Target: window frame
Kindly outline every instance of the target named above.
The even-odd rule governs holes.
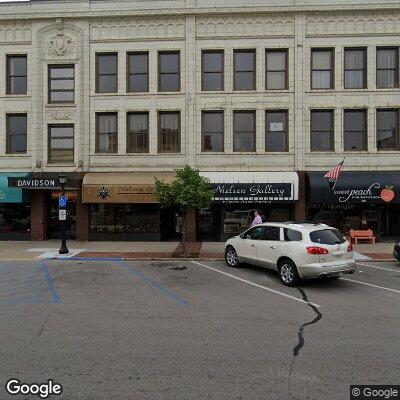
[[[75,64],[48,64],[48,104],[74,104],[75,102]],[[72,91],[73,94],[73,100],[69,101],[70,100],[66,101],[65,100],[61,101],[55,101],[51,100],[51,96],[52,92],[63,92],[67,93],[72,92],[68,89],[64,89],[52,90],[51,85],[52,80],[71,80],[71,78],[58,78],[52,79],[51,76],[51,70],[54,68],[65,69],[72,68],[73,72],[73,78],[72,78],[74,85],[73,84],[74,87]]]
[[[265,90],[270,91],[288,90],[288,55],[289,53],[287,48],[271,48],[273,49],[267,48],[265,51]],[[285,69],[284,71],[280,70],[268,70],[268,53],[279,53],[284,51],[285,55]],[[284,72],[285,74],[285,86],[284,88],[276,89],[272,89],[267,87],[267,81],[268,83],[267,75],[268,77],[268,72]]]
[[[64,124],[55,124],[51,123],[53,124],[48,124],[48,140],[47,159],[47,163],[50,164],[74,164],[75,162],[75,128],[74,124],[68,124],[70,123]],[[72,147],[73,153],[72,160],[70,161],[55,161],[51,159],[51,150],[52,152],[51,141],[52,137],[51,136],[51,128],[53,128],[54,127],[72,127],[73,131],[73,135],[72,137],[73,143]],[[68,138],[70,137],[59,137],[59,139]]]
[[[400,149],[400,109],[398,108],[377,108],[376,111],[376,147],[378,152],[393,151],[399,151]],[[378,147],[378,113],[381,112],[386,112],[395,112],[396,114],[397,126],[397,133],[395,139],[395,147],[393,148],[386,149],[384,148],[382,149]]]
[[[27,94],[28,92],[28,77],[27,79],[28,71],[28,59],[27,54],[6,54],[6,95],[22,96]],[[25,58],[26,62],[26,75],[15,75],[11,76],[10,73],[10,63],[12,58]],[[12,93],[11,90],[11,78],[14,77],[25,77],[25,92],[23,93]]]
[[[119,128],[118,113],[117,111],[108,111],[104,112],[96,112],[95,115],[95,153],[98,154],[118,154],[118,132]],[[116,149],[115,151],[109,150],[103,151],[105,150],[100,150],[99,145],[99,116],[103,116],[101,115],[114,115],[116,118],[116,132],[115,134],[117,139],[116,142]],[[107,134],[110,135],[109,131]],[[101,133],[104,134],[106,133]]]
[[[376,77],[376,82],[375,82],[377,90],[381,89],[385,90],[389,89],[395,89],[399,88],[399,80],[400,82],[399,75],[399,47],[397,46],[377,46],[376,49],[375,53],[376,63],[376,71],[375,69]],[[378,71],[386,71],[389,69],[378,69],[378,51],[380,50],[395,50],[396,54],[396,60],[395,79],[395,83],[393,87],[384,87],[378,86]]]
[[[98,94],[107,94],[118,93],[119,89],[118,74],[118,52],[96,52],[95,55],[95,93]],[[116,73],[114,74],[101,74],[101,76],[114,76],[115,74],[116,80],[116,90],[114,91],[108,92],[100,92],[99,89],[99,77],[100,79],[99,70],[99,57],[104,56],[110,56],[112,55],[116,57]]]
[[[256,121],[257,115],[256,110],[233,110],[232,114],[233,120],[232,126],[233,128],[233,152],[236,153],[255,153],[257,149],[256,138]],[[235,150],[235,137],[236,131],[235,114],[238,113],[244,113],[253,114],[254,118],[253,119],[253,149],[251,150]]]
[[[26,113],[7,113],[5,114],[6,124],[6,149],[5,153],[10,155],[21,154],[27,154],[28,150],[28,114]],[[12,152],[11,149],[11,143],[10,126],[9,118],[14,116],[24,116],[26,120],[26,130],[25,134],[26,138],[26,147],[25,151],[17,152]],[[22,134],[18,134],[16,135],[21,135],[22,137]]]
[[[224,49],[203,49],[201,52],[201,91],[206,91],[206,92],[210,91],[215,92],[221,92],[225,90],[225,53]],[[206,53],[215,53],[217,54],[221,53],[222,55],[222,64],[220,74],[221,72],[222,78],[222,89],[204,89],[204,74],[206,73],[210,73],[209,71],[205,72],[204,67],[204,54]]]
[[[179,50],[161,50],[163,51],[158,51],[157,58],[158,56],[158,84],[157,91],[163,93],[170,93],[181,92],[181,78],[182,80],[181,73],[181,51]],[[168,75],[174,75],[177,73],[162,73],[161,70],[161,56],[165,54],[177,54],[178,56],[178,87],[176,90],[172,90],[164,91],[166,90],[161,90],[161,77],[163,74]]]
[[[343,151],[346,152],[366,152],[368,149],[368,109],[364,108],[358,108],[352,109],[347,108],[343,109]],[[346,112],[363,112],[364,114],[364,132],[363,149],[346,149],[346,135],[345,120],[345,116]]]
[[[132,52],[127,52],[127,58],[126,79],[126,92],[129,93],[148,93],[149,91],[150,82],[149,71],[149,61],[150,63],[149,51],[134,51]],[[133,55],[145,55],[147,58],[147,71],[144,73],[130,73],[131,60],[131,56],[135,56]],[[133,90],[130,86],[130,77],[137,75],[146,75],[147,77],[147,90],[143,91],[137,91]]]
[[[289,150],[289,136],[288,131],[289,133],[288,126],[289,122],[288,120],[289,110],[287,109],[269,109],[265,110],[265,152],[272,153],[287,153]],[[285,149],[283,150],[271,150],[267,149],[267,135],[269,131],[268,129],[267,122],[267,117],[268,113],[281,113],[285,114],[285,128],[284,132],[285,138]]]
[[[334,90],[335,88],[335,48],[333,47],[312,47],[311,50],[311,73],[310,78],[311,86],[311,90]],[[331,54],[331,78],[330,87],[328,88],[315,88],[314,85],[313,78],[314,66],[313,53],[316,52],[328,52],[328,50]],[[328,71],[326,70],[315,70],[318,71]]]
[[[333,109],[310,109],[310,152],[314,153],[323,152],[323,153],[330,152],[334,152],[335,150],[335,145],[334,141],[335,135],[335,131],[334,127],[335,125],[335,110]],[[330,145],[330,150],[313,150],[312,143],[313,124],[313,120],[312,115],[315,111],[315,113],[320,112],[329,112],[331,116],[330,142],[331,146]],[[322,131],[317,131],[320,132]]]
[[[368,56],[367,47],[346,47],[344,48],[343,69],[343,85],[344,89],[349,90],[354,90],[367,89],[368,87],[368,70],[367,72],[368,64]],[[361,71],[357,69],[346,69],[346,52],[348,51],[363,51],[364,55],[363,76],[363,86],[361,87],[356,88],[346,87],[346,72],[349,71]]]
[[[256,49],[252,48],[254,49],[234,49],[233,52],[233,91],[256,91],[257,89],[257,81],[256,77],[257,71],[257,64]],[[235,54],[237,54],[238,53],[252,53],[253,55],[253,61],[254,69],[251,71],[248,70],[244,71],[236,71],[236,59]],[[236,86],[236,73],[247,73],[252,72],[253,74],[253,88],[251,89],[238,89]]]
[[[225,114],[224,110],[202,110],[201,113],[201,152],[206,153],[215,153],[219,154],[224,152],[225,150]],[[207,114],[222,114],[222,150],[220,151],[206,150],[204,147],[204,115]]]
[[[127,129],[126,135],[127,133],[126,140],[126,153],[129,154],[145,154],[149,153],[149,146],[150,128],[150,124],[149,111],[129,111],[126,115],[127,120],[126,121],[126,131]],[[137,151],[139,150],[131,151],[131,150],[129,146],[129,137],[134,134],[134,133],[130,131],[130,116],[132,116],[133,115],[146,115],[147,119],[147,148],[143,150]]]
[[[157,129],[158,137],[158,145],[157,147],[158,153],[163,154],[181,154],[182,152],[182,124],[181,120],[182,118],[181,111],[179,110],[160,110],[157,114],[157,120],[158,125]],[[162,142],[161,137],[162,139],[161,132],[161,116],[167,114],[177,114],[178,116],[178,149],[177,151],[173,150],[162,150],[161,147]]]

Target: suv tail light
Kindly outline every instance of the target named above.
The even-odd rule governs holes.
[[[328,254],[328,250],[325,248],[320,247],[316,246],[308,246],[310,247],[306,247],[306,249],[308,254],[317,255]]]
[[[353,250],[353,248],[352,243],[349,243],[347,251],[350,252],[354,251]]]

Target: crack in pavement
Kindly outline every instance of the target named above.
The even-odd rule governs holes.
[[[322,317],[322,315],[318,308],[311,303],[308,299],[307,295],[302,287],[298,289],[303,299],[311,309],[315,312],[316,316],[312,321],[304,323],[299,327],[298,332],[298,341],[297,345],[293,349],[293,356],[289,372],[288,384],[289,398],[291,395],[291,379],[293,371],[296,358],[299,354],[305,343],[304,335],[304,329],[306,326],[316,324]]]

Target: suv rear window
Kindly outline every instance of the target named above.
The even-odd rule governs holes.
[[[317,243],[331,245],[337,244],[341,244],[345,242],[345,240],[341,233],[338,230],[334,229],[324,229],[322,230],[318,230],[311,232],[310,233],[310,238],[312,242]]]

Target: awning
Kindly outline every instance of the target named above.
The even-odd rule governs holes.
[[[385,171],[381,172],[369,171],[364,172],[342,172],[335,186],[332,198],[332,202],[337,204],[356,203],[400,203],[400,171]],[[331,195],[327,179],[323,178],[325,172],[308,172],[309,186],[309,199],[310,203],[329,203],[331,200],[330,195]]]
[[[8,178],[24,178],[28,173],[0,173],[0,203],[21,203],[26,202],[30,200],[30,195],[21,189],[16,188],[12,188],[8,186]]]
[[[158,172],[134,172],[132,173],[90,173],[86,174],[83,180],[83,203],[156,203],[154,195],[155,189],[155,176],[159,179],[163,179],[167,182],[174,180],[174,173]]]
[[[299,181],[297,173],[293,172],[221,172],[201,172],[200,174],[209,179],[215,194],[214,200],[224,202],[252,202],[256,203],[271,202],[292,202],[298,199],[298,191]]]

